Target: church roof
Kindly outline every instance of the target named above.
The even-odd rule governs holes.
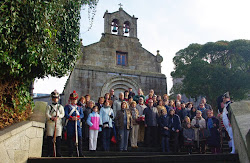
[[[106,10],[106,12],[104,14],[103,19],[105,16],[105,14],[114,14],[119,12],[123,12],[124,13],[128,16],[134,19],[139,19],[135,17],[134,18],[134,14],[133,16],[129,15],[126,11],[122,10],[124,9],[120,7],[119,10],[112,13],[108,13],[108,10]]]

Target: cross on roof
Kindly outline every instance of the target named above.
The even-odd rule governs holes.
[[[123,5],[121,3],[117,5],[121,6],[120,7],[121,9]]]

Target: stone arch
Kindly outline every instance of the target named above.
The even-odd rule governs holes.
[[[130,24],[132,24],[128,21],[125,21],[123,24],[123,35],[126,36],[130,36]]]
[[[118,31],[120,27],[119,28],[120,24],[120,23],[118,19],[113,19],[111,23],[111,32],[112,34],[116,34],[117,36],[118,32]]]
[[[105,94],[105,93],[109,92],[110,89],[114,89],[115,93],[116,96],[117,94],[118,93],[122,91],[123,92],[129,88],[131,87],[136,95],[137,93],[137,91],[140,87],[138,83],[133,79],[128,77],[118,76],[120,77],[114,77],[108,80],[103,86],[101,92],[101,96],[104,96]]]

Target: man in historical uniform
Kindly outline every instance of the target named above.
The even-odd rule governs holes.
[[[62,126],[62,119],[64,116],[65,115],[63,106],[59,104],[58,105],[59,97],[59,93],[55,90],[51,93],[52,103],[52,104],[47,106],[45,115],[46,115],[47,120],[46,124],[47,128],[47,132],[48,148],[48,156],[51,157],[55,156],[60,157],[61,157],[61,152],[60,148],[61,144]],[[57,148],[52,148],[55,147]]]
[[[66,124],[67,130],[67,138],[69,150],[69,156],[72,157],[73,155],[73,137],[76,136],[76,148],[78,149],[77,151],[80,157],[84,156],[83,155],[82,150],[82,130],[80,125],[80,121],[84,116],[82,108],[78,106],[77,105],[78,93],[77,95],[76,91],[72,91],[74,92],[70,94],[70,104],[66,105],[64,109],[65,109]]]
[[[230,106],[231,102],[232,103],[230,99],[229,92],[227,92],[222,96],[224,105],[222,115],[223,123],[227,132],[228,132],[229,138],[230,136],[229,146],[232,147],[232,151],[231,152],[233,155],[235,152],[235,148],[234,143],[233,132],[231,124],[231,112],[232,114]]]

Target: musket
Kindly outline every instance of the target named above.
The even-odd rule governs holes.
[[[76,135],[75,133],[76,137],[75,142],[77,153],[78,158],[79,157],[79,153],[78,144],[78,137],[77,124],[78,119],[77,119],[75,121],[75,129]],[[76,119],[77,117],[77,116],[76,114]]]
[[[57,116],[58,110],[56,111],[56,115],[55,126],[54,131],[53,144],[53,156],[56,157],[56,136],[57,132],[56,134],[57,120]],[[58,108],[59,110],[59,107]]]

